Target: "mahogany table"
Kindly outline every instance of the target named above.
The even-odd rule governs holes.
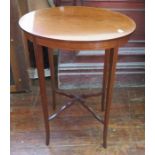
[[[78,102],[92,114],[97,120],[103,124],[103,145],[106,149],[107,145],[107,135],[109,118],[110,110],[112,99],[112,91],[114,82],[115,74],[115,69],[117,61],[118,52],[118,48],[124,44],[128,41],[130,35],[135,31],[136,25],[134,21],[125,15],[105,9],[89,7],[79,6],[69,6],[65,7],[59,7],[37,10],[26,14],[19,20],[19,24],[24,33],[26,39],[32,41],[34,45],[36,64],[38,72],[41,98],[44,120],[45,123],[46,143],[48,146],[50,138],[49,121],[53,119],[59,115],[63,111],[67,108],[74,104]],[[105,50],[104,67],[104,74],[103,79],[102,92],[97,93],[93,94],[84,94],[80,95],[68,94],[64,92],[57,89],[55,85],[54,65],[53,52],[54,48],[69,50],[72,52],[80,50]],[[48,47],[48,51],[50,66],[52,86],[52,103],[54,111],[56,107],[56,101],[55,97],[56,93],[62,95],[68,96],[71,100],[63,106],[56,112],[49,116],[48,111],[48,106],[45,83],[43,61],[43,55],[42,46]],[[104,113],[104,119],[101,119],[98,115],[94,113],[93,109],[85,104],[85,100],[90,97],[101,95],[102,98],[101,103],[101,108]]]

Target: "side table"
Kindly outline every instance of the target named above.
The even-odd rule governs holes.
[[[44,120],[45,124],[46,142],[47,146],[49,144],[50,136],[50,132],[49,121],[53,119],[59,115],[64,110],[77,102],[81,103],[81,105],[89,111],[97,120],[103,124],[103,147],[106,148],[107,146],[107,135],[109,118],[110,110],[112,99],[112,92],[115,76],[115,70],[117,61],[118,53],[118,48],[127,42],[130,36],[134,32],[136,25],[134,21],[125,15],[105,9],[89,7],[79,6],[67,6],[65,7],[59,7],[37,10],[26,14],[19,20],[19,24],[24,33],[26,39],[32,41],[34,45],[36,64],[38,72],[41,98]],[[104,70],[104,76],[103,81],[102,92],[97,93],[93,94],[84,94],[80,95],[68,94],[64,92],[57,89],[55,85],[54,67],[53,50],[55,48],[69,50],[72,52],[82,50],[101,50],[105,49]],[[57,108],[56,107],[56,101],[55,97],[56,93],[62,95],[69,97],[71,100],[63,106],[56,112],[49,116],[48,110],[48,106],[45,83],[43,61],[43,55],[42,46],[46,46],[50,50],[48,50],[50,66],[52,86],[52,99],[53,109]],[[98,115],[94,113],[93,109],[89,107],[85,104],[85,99],[93,96],[97,96],[101,95],[102,98],[101,103],[101,111],[105,110],[103,120]]]

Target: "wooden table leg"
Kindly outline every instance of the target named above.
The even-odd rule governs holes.
[[[56,105],[55,100],[56,102],[55,88],[55,73],[54,60],[53,49],[48,49],[49,64],[50,67],[51,79],[52,95],[52,99],[53,109],[54,111],[56,109]]]
[[[110,110],[112,99],[112,93],[115,77],[115,72],[117,60],[118,54],[118,48],[113,48],[115,49],[111,49],[109,52],[110,56],[109,61],[109,70],[108,83],[107,87],[106,102],[106,106],[104,118],[104,122],[103,137],[103,147],[106,148],[107,146],[107,136],[108,128],[109,118]]]
[[[34,50],[36,63],[38,74],[39,79],[40,91],[42,105],[44,120],[45,125],[46,137],[46,145],[49,145],[50,133],[49,125],[48,116],[48,105],[46,91],[46,87],[44,74],[44,70],[43,55],[42,46],[38,45],[34,42]]]
[[[104,111],[105,109],[106,95],[107,86],[107,82],[109,74],[109,61],[110,55],[109,50],[105,50],[104,61],[104,69],[103,73],[104,71],[103,76],[103,80],[102,89],[101,104],[101,110]]]

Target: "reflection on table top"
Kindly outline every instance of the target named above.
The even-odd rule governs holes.
[[[75,6],[69,6],[65,7],[59,7],[43,9],[34,11],[27,14],[22,17],[21,18],[19,22],[20,27],[25,31],[33,35],[47,38],[59,40],[74,41],[100,41],[118,38],[126,36],[130,34],[135,30],[136,26],[135,22],[130,18],[125,15],[122,14],[117,12],[113,12],[109,10],[105,9],[91,7]]]

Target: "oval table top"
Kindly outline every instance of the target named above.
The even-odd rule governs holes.
[[[78,6],[67,6],[63,7],[59,7],[43,9],[38,10],[28,13],[20,18],[19,23],[20,27],[25,31],[35,36],[52,39],[58,40],[73,41],[102,41],[114,39],[124,37],[131,34],[135,29],[136,28],[136,24],[135,23],[132,19],[125,15],[120,13],[111,11],[106,9],[90,7]]]

